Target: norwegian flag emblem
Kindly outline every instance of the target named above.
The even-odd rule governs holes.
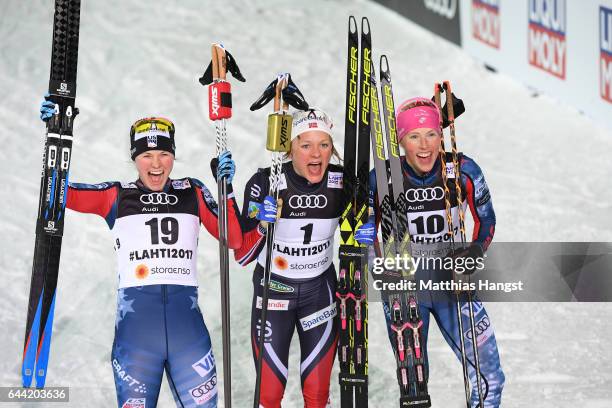
[[[309,128],[318,128],[318,126],[316,122],[312,122],[314,123],[309,123]]]

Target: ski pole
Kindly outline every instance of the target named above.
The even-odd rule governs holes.
[[[203,85],[208,85],[209,103],[209,118],[215,122],[216,138],[216,153],[219,158],[227,149],[227,141],[226,120],[231,118],[231,85],[226,79],[226,70],[230,69],[237,79],[244,81],[233,59],[221,44],[213,43],[211,47],[211,63],[200,81]],[[217,181],[218,191],[218,220],[220,264],[220,275],[222,319],[223,367],[224,389],[224,408],[231,408],[231,350],[230,327],[229,258],[227,235],[228,225],[227,212],[227,179],[223,177]]]
[[[451,143],[453,165],[456,171],[455,178],[455,186],[457,194],[458,209],[459,215],[459,226],[460,230],[462,247],[466,245],[466,238],[462,191],[460,183],[460,179],[461,175],[457,149],[455,128],[454,121],[454,114],[451,85],[449,81],[444,81],[443,87],[446,92],[446,97],[447,115],[449,124]],[[471,292],[467,291],[467,299],[469,310],[470,330],[472,337],[472,342],[479,401],[479,407],[484,408],[484,399],[481,384],[480,362],[479,355],[477,336],[475,325],[475,316],[474,312]]]
[[[282,74],[277,77],[274,89],[274,112],[268,116],[268,125],[266,149],[271,152],[271,164],[269,180],[269,195],[274,197],[278,203],[277,219],[282,207],[282,200],[278,200],[279,189],[282,173],[282,155],[289,152],[291,138],[292,116],[287,113],[288,103],[283,99],[282,92],[289,82],[289,74]],[[260,406],[261,387],[264,349],[267,324],[268,300],[269,286],[271,275],[271,265],[274,240],[275,223],[268,223],[266,227],[266,257],[261,302],[261,308],[257,356],[257,372],[253,406],[255,408]],[[261,98],[250,107],[252,111],[257,104],[261,102]]]
[[[441,170],[444,188],[445,208],[446,215],[449,232],[449,236],[451,247],[451,252],[455,251],[454,229],[451,209],[450,194],[450,190],[448,186],[448,182],[446,160],[446,153],[444,139],[444,135],[442,131],[442,113],[441,96],[442,88],[441,84],[437,83],[434,86],[434,95],[435,103],[440,111],[440,130],[441,134],[440,148]],[[462,318],[460,293],[455,290],[456,302],[456,312],[458,321],[458,325],[460,346],[460,351],[462,363],[464,387],[467,408],[470,408],[470,389],[467,358],[465,346],[463,323]]]

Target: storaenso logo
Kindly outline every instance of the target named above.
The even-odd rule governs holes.
[[[412,203],[426,201],[430,201],[441,200],[444,196],[444,191],[442,187],[439,186],[431,188],[408,189],[405,193],[405,197],[407,201]]]
[[[456,14],[457,8],[457,0],[424,0],[424,4],[426,8],[450,20],[454,18]]]
[[[152,193],[140,196],[140,200],[143,204],[152,205],[175,205],[178,201],[178,197],[174,195],[162,192],[157,193]]]
[[[321,209],[326,207],[328,202],[325,195],[320,194],[318,195],[294,195],[289,198],[289,206],[294,209],[305,208],[317,208]]]
[[[354,124],[356,123],[356,117],[355,119],[356,109],[357,80],[358,59],[357,61],[357,47],[352,47],[350,51],[350,69],[349,92],[349,102],[348,113],[349,121]]]
[[[399,157],[399,151],[397,141],[396,125],[394,108],[393,103],[392,91],[391,86],[385,83],[383,91],[385,94],[385,100],[386,106],[388,110],[387,122],[387,128],[389,131],[390,143],[391,151],[389,152],[391,156],[395,157]]]

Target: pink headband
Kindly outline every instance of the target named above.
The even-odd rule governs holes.
[[[398,109],[396,115],[398,142],[400,142],[405,135],[411,131],[420,128],[429,128],[434,129],[439,132],[440,128],[440,112],[434,102],[426,98],[420,97],[416,97],[407,100],[402,103]]]

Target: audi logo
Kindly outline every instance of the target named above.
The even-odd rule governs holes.
[[[321,195],[294,195],[289,198],[289,206],[294,209],[303,208],[325,208],[327,204],[327,196],[319,194]]]
[[[412,189],[408,189],[405,193],[405,197],[407,201],[413,203],[418,202],[429,201],[433,201],[440,200],[444,198],[444,190],[441,186],[436,186],[436,187]]]
[[[178,197],[174,195],[162,192],[157,193],[152,193],[140,196],[140,200],[143,204],[164,205],[175,205],[178,201]]]
[[[201,384],[195,388],[191,390],[191,393],[194,398],[199,398],[203,396],[211,391],[215,389],[217,382],[217,378],[215,374],[211,379]]]
[[[475,326],[476,332],[476,336],[477,338],[489,328],[491,324],[490,323],[489,319],[485,316],[485,317],[478,322],[477,322]],[[471,340],[472,338],[472,334],[471,330],[466,333],[466,337]]]

